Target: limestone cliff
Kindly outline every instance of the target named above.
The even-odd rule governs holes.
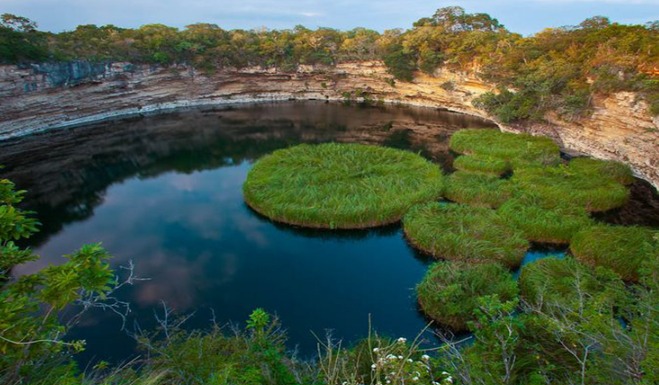
[[[380,62],[343,63],[335,67],[319,67],[301,66],[294,74],[261,68],[227,69],[209,75],[185,66],[164,67],[115,63],[91,65],[82,61],[64,64],[21,67],[0,65],[0,140],[44,130],[59,128],[126,115],[143,114],[174,108],[268,100],[308,99],[337,100],[352,98],[446,109],[488,118],[487,114],[470,104],[474,98],[494,88],[471,73],[463,73],[440,70],[433,76],[419,73],[411,83],[395,81]],[[498,125],[504,130],[545,135],[555,138],[566,152],[622,161],[628,163],[639,176],[659,187],[659,120],[649,115],[647,105],[630,93],[619,93],[594,99],[594,112],[591,117],[577,121],[565,121],[556,116],[547,116],[547,123],[510,126]]]

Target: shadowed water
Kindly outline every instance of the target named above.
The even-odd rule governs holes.
[[[247,208],[242,199],[241,186],[255,158],[277,149],[303,142],[343,141],[386,145],[416,151],[449,170],[453,159],[447,148],[449,134],[463,127],[492,127],[488,122],[468,116],[428,109],[395,108],[367,108],[310,102],[256,105],[212,110],[196,110],[52,132],[0,143],[0,163],[6,166],[1,176],[14,180],[20,189],[27,189],[25,208],[38,211],[43,227],[31,244],[42,258],[38,262],[17,268],[15,274],[34,272],[50,263],[62,263],[62,257],[84,243],[99,242],[113,255],[112,266],[120,271],[133,260],[137,274],[150,279],[122,289],[117,298],[131,303],[132,312],[125,322],[128,330],[153,328],[163,303],[180,314],[196,313],[185,325],[189,328],[206,328],[212,323],[243,322],[254,308],[261,307],[279,316],[288,333],[291,348],[298,346],[304,357],[315,354],[316,336],[332,329],[334,336],[349,342],[367,334],[369,315],[376,330],[389,336],[413,338],[426,325],[423,316],[418,313],[414,291],[431,261],[412,250],[405,241],[399,225],[370,230],[332,232],[302,229],[274,223]],[[90,311],[69,337],[87,339],[87,350],[80,357],[82,363],[99,360],[122,361],[135,354],[133,341],[121,330],[122,320],[109,311]],[[529,260],[554,252],[535,250],[527,256]]]

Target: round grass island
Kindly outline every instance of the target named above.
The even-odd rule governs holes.
[[[440,168],[417,154],[392,148],[355,144],[328,143],[317,145],[304,144],[276,151],[259,159],[250,171],[243,186],[244,201],[255,211],[275,221],[305,227],[335,229],[354,229],[374,227],[398,222],[411,207],[417,204],[435,200],[441,198],[443,187],[443,177]]]

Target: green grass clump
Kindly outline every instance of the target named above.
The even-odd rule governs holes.
[[[442,195],[443,177],[438,166],[413,153],[390,148],[353,144],[328,143],[319,145],[301,145],[277,151],[258,160],[248,175],[243,187],[244,198],[247,204],[259,213],[279,222],[315,228],[350,229],[372,227],[397,222],[413,205],[437,199]]]
[[[507,161],[494,157],[482,155],[464,155],[456,158],[453,163],[453,167],[458,170],[463,171],[484,173],[499,176],[511,171],[511,166]]]
[[[493,175],[461,171],[457,171],[449,176],[446,183],[446,188],[444,196],[451,201],[482,207],[497,208],[513,196],[513,190],[511,182]]]
[[[526,239],[533,242],[557,244],[569,244],[574,234],[593,225],[594,221],[589,216],[585,209],[568,205],[560,206],[553,209],[548,209],[541,207],[535,203],[535,199],[525,196],[525,197],[512,199],[503,204],[498,210],[499,215],[509,223],[522,231]]]
[[[607,178],[625,185],[631,185],[634,181],[634,176],[628,165],[614,161],[609,161],[583,157],[571,159],[569,165],[570,169],[579,174],[602,178]]]
[[[570,257],[560,259],[551,257],[535,261],[522,267],[519,280],[519,285],[522,296],[526,302],[535,308],[546,310],[553,308],[579,308],[579,302],[596,300],[609,301],[613,306],[624,289],[623,283],[617,275],[607,269],[600,269],[594,270],[582,264]]]
[[[634,226],[612,226],[598,225],[579,232],[573,237],[570,247],[572,253],[579,261],[590,265],[607,267],[619,275],[626,281],[636,282],[639,278],[639,270],[647,260],[657,260],[659,256],[659,230]]]
[[[473,264],[461,262],[441,262],[433,264],[422,281],[417,287],[417,295],[420,306],[426,315],[441,324],[447,326],[456,331],[467,330],[469,321],[476,321],[473,313],[478,307],[478,298],[487,295],[497,295],[501,301],[509,301],[518,296],[518,289],[517,285],[508,269],[498,263]]]
[[[480,207],[473,207],[457,204],[441,204],[433,202],[413,207],[403,219],[403,226],[405,234],[411,244],[423,251],[436,257],[451,260],[461,260],[473,262],[499,262],[511,268],[519,266],[529,245],[520,231],[509,225],[493,210]]]
[[[560,163],[560,149],[551,139],[544,137],[538,137],[526,134],[520,134],[506,133],[490,129],[465,129],[452,134],[449,145],[450,149],[461,154],[484,156],[502,160],[510,164],[513,169],[537,165],[554,165]]]
[[[551,209],[568,205],[581,207],[590,212],[606,211],[624,205],[629,197],[629,191],[624,185],[607,176],[583,172],[578,166],[574,168],[569,165],[560,165],[555,167],[545,167],[525,168],[517,170],[511,179],[519,190],[530,192],[535,196],[540,206]]]

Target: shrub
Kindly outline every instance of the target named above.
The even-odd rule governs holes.
[[[639,278],[639,271],[646,260],[659,258],[659,230],[633,226],[611,226],[599,225],[580,231],[573,237],[570,248],[575,257],[580,261],[590,265],[607,267],[622,277],[622,280],[636,282]]]
[[[418,301],[424,313],[434,320],[456,331],[467,330],[467,322],[476,320],[474,312],[479,307],[478,298],[488,295],[497,295],[503,301],[508,301],[514,299],[518,293],[517,285],[511,274],[503,265],[496,263],[473,264],[462,262],[441,262],[433,264],[417,288]]]
[[[301,145],[277,151],[260,159],[248,174],[247,179],[243,186],[244,200],[256,211],[276,221],[309,227],[326,228],[365,228],[397,222],[412,205],[437,199],[441,196],[443,181],[439,167],[413,153],[396,149],[355,144],[328,143],[319,145]]]
[[[480,207],[471,207],[458,204],[449,204],[429,203],[413,207],[403,219],[403,226],[406,237],[412,245],[435,257],[451,260],[461,260],[475,262],[499,262],[511,268],[519,266],[529,245],[521,232],[509,225],[492,210]]]
[[[501,179],[496,176],[486,174],[458,171],[448,176],[446,184],[446,188],[444,196],[451,201],[477,206],[493,208],[497,208],[513,196],[513,191],[512,185],[509,180]]]

